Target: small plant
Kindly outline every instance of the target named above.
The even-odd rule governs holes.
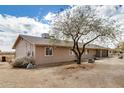
[[[26,68],[29,63],[33,65],[35,65],[35,62],[33,58],[29,57],[19,57],[21,58],[16,58],[16,60],[10,64],[14,67],[22,68]]]
[[[119,56],[118,58],[121,59],[123,59],[123,56]]]
[[[88,58],[88,63],[95,63],[95,60],[91,58],[89,60]]]

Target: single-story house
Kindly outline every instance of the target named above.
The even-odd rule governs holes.
[[[12,62],[15,58],[15,52],[8,52],[0,51],[0,62]]]
[[[74,54],[71,50],[71,48],[73,44],[73,42],[71,41],[55,40],[50,39],[46,37],[48,35],[44,35],[41,37],[32,36],[24,35],[19,35],[16,40],[12,48],[16,50],[15,55],[17,57],[29,56],[33,57],[37,65],[40,65],[50,63],[65,62],[75,60],[76,58]],[[92,44],[88,44],[90,45],[86,46],[86,50],[82,57],[82,59],[86,58],[97,57],[108,57],[109,55],[109,49],[107,48]]]

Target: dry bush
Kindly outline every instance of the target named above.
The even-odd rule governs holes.
[[[57,70],[58,71],[53,73],[56,75],[66,75],[67,76],[68,75],[68,77],[72,77],[70,76],[69,75],[70,75],[77,72],[81,70],[82,71],[88,71],[92,70],[95,66],[95,64],[87,63],[82,64],[78,65],[80,64],[73,64],[62,66],[62,68]]]
[[[17,57],[15,61],[11,63],[12,67],[13,67],[26,68],[29,63],[33,64],[34,66],[35,64],[35,62],[33,58],[29,57],[19,57],[18,59]]]
[[[70,65],[65,68],[65,69],[69,69],[67,70],[72,69],[84,69],[88,70],[93,68],[94,66],[94,64],[82,64],[78,65],[76,64],[72,64],[74,65]]]

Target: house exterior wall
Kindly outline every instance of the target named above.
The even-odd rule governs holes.
[[[21,35],[20,34],[16,40],[15,44],[13,45],[13,49],[15,49],[16,50],[15,55],[16,59],[17,57],[21,57],[28,56],[33,57],[37,65],[42,64],[52,63],[63,62],[72,61],[76,60],[75,54],[71,55],[69,54],[71,42],[70,43],[66,42],[65,44],[63,41],[61,45],[61,40],[59,45],[59,42],[55,42],[56,47],[55,45],[54,47],[54,41],[53,43],[48,41],[47,39],[39,40],[42,38],[38,37],[34,37],[36,38],[29,36]],[[107,48],[94,46],[92,48],[92,46],[90,47],[89,48],[85,50],[84,54],[82,56],[82,61],[86,59],[98,57],[100,58],[101,57],[107,57],[111,56],[111,54]],[[46,56],[45,53],[45,49],[46,47],[50,47],[51,45],[53,49],[53,55],[51,56]],[[50,50],[52,49],[47,49]]]
[[[33,44],[31,44],[23,39],[20,39],[16,47],[16,57],[22,57],[30,55],[28,56],[34,56],[34,53]]]
[[[48,63],[52,63],[63,62],[76,60],[76,58],[74,54],[72,55],[69,54],[69,49],[71,48],[61,47],[52,47],[53,49],[53,55],[49,56],[46,56],[45,53],[45,47],[48,47],[46,46],[36,46],[35,49],[35,60],[37,65],[45,64]],[[89,50],[88,48],[89,52],[90,53],[84,53],[82,57],[82,59],[86,58],[90,58],[95,56],[96,52],[95,50],[91,49]]]
[[[108,51],[108,57],[113,57],[114,55],[113,51],[114,50],[110,49]]]
[[[40,46],[32,44],[27,41],[23,39],[19,39],[19,40],[16,46],[16,54],[15,52],[16,58],[19,57],[27,56],[30,52],[30,56],[33,57],[37,65],[40,65],[50,63],[64,62],[76,60],[75,54],[71,55],[69,54],[70,48],[68,47],[62,47],[52,46],[53,50],[53,55],[51,56],[46,56],[45,53],[45,48],[50,46]],[[102,53],[103,51],[107,51],[105,50],[97,49],[86,49],[84,54],[82,56],[82,60],[90,58],[92,58],[96,57],[96,54],[97,50],[101,51],[100,52],[99,57],[102,57],[103,54],[105,57],[106,53],[105,55],[106,52]]]
[[[82,56],[82,61],[83,59],[94,58],[96,54],[96,50],[94,49],[85,49],[85,51],[83,55]]]
[[[102,50],[102,57],[108,57],[108,50]]]
[[[2,62],[2,57],[5,57],[5,62],[12,62],[15,58],[15,54],[11,54],[7,53],[9,54],[5,53],[7,54],[0,54],[0,62]]]
[[[75,56],[73,55],[69,55],[69,48],[56,47],[52,47],[53,49],[53,55],[49,56],[46,56],[45,53],[45,46],[36,46],[35,51],[35,58],[36,64],[40,64],[53,63],[59,62],[70,61],[75,59]]]

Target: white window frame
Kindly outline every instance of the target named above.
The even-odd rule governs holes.
[[[44,51],[45,50],[44,52],[46,57],[47,56],[53,56],[53,47],[45,47]],[[51,48],[52,50],[52,55],[46,55],[46,50],[47,48]]]
[[[70,48],[69,50],[69,55],[72,56],[74,55],[74,53]]]
[[[89,50],[87,49],[85,49],[85,55],[88,55],[89,54]]]

